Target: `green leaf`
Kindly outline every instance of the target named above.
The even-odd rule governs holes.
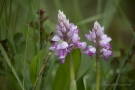
[[[55,77],[53,88],[55,90],[68,90],[70,85],[70,80],[71,82],[70,77],[70,66],[69,68],[70,64],[69,60],[70,62],[69,58],[70,60],[70,55],[67,55],[66,60],[65,58],[65,63],[64,64],[60,64],[57,70]],[[77,77],[78,70],[80,65],[81,59],[81,53],[79,49],[74,49],[76,50],[73,50],[71,54],[72,54],[72,58],[74,67],[75,75]]]
[[[87,74],[90,69],[90,67],[77,81],[77,90],[85,90],[85,87],[83,79],[86,74]]]
[[[58,68],[56,73],[54,83],[54,87],[53,85],[54,90],[68,90],[70,83],[70,74],[69,61],[70,58],[69,55],[66,57],[66,59],[64,64],[60,64]]]
[[[83,82],[83,77],[77,81],[77,90],[85,90],[84,81]]]
[[[80,49],[76,49],[72,51],[72,58],[74,66],[75,75],[75,79],[77,77],[79,66],[80,68],[81,58],[81,54]]]
[[[42,60],[43,54],[43,50],[41,50],[34,58],[30,66],[30,76],[32,84],[34,85],[35,82],[38,75],[37,72],[37,68],[39,56],[40,56],[40,62]]]
[[[88,75],[88,72],[94,68],[96,66],[94,64],[88,68],[83,74],[82,76],[78,78],[77,83],[77,90],[86,90],[86,86],[85,88],[86,84],[85,82],[84,84],[84,77],[87,73]]]

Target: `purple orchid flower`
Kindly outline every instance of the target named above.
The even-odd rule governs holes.
[[[100,50],[101,57],[105,58],[104,59],[104,60],[108,60],[109,57],[113,55],[112,51],[109,49],[111,49],[111,45],[109,43],[112,39],[105,34],[104,33],[104,27],[101,27],[99,23],[96,21],[95,20],[94,26],[92,30],[93,31],[89,31],[89,34],[85,34],[85,35],[88,40],[93,42],[95,46],[96,45],[98,44],[100,48],[101,47],[104,49]],[[90,46],[89,45],[87,49],[85,49],[84,53],[88,55],[88,56],[92,56],[96,53],[96,49],[94,47]]]
[[[56,24],[56,34],[52,39],[53,43],[54,42],[53,44],[49,49],[56,52],[56,54],[61,61],[61,63],[64,63],[65,62],[65,58],[67,54],[69,54],[72,49],[75,48],[85,49],[85,48],[87,44],[86,42],[80,42],[80,37],[78,35],[79,31],[77,27],[77,25],[76,27],[73,23],[69,23],[69,20],[66,19],[66,15],[62,12],[59,10],[58,13],[58,22],[59,22],[57,26]]]

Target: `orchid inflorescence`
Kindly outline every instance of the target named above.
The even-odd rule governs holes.
[[[56,52],[56,54],[61,61],[61,63],[64,63],[65,62],[65,58],[67,54],[71,52],[72,49],[76,48],[85,49],[86,45],[86,42],[80,42],[80,37],[78,35],[79,31],[77,27],[77,25],[76,27],[73,23],[69,23],[69,20],[67,20],[65,14],[59,10],[58,16],[58,20],[59,24],[57,25],[56,26],[56,31],[57,29],[56,34],[52,39],[53,43],[52,47],[50,47],[50,50],[52,50]]]
[[[100,51],[100,57],[103,57],[105,59],[103,60],[108,60],[109,57],[113,55],[112,51],[111,50],[111,45],[109,43],[112,39],[105,34],[104,33],[104,27],[101,27],[99,23],[96,21],[95,20],[94,26],[92,30],[93,31],[89,31],[89,34],[85,34],[85,35],[88,40],[93,42],[95,46],[98,45],[98,48],[102,48]],[[90,55],[88,56],[93,56],[96,52],[96,48],[90,45],[91,46],[89,46],[86,48],[84,53]]]
[[[56,35],[52,38],[53,44],[50,48],[50,50],[57,52],[55,53],[58,57],[60,59],[61,63],[64,63],[65,62],[65,58],[67,54],[69,54],[72,50],[73,49],[78,48],[83,50],[83,52],[81,53],[87,54],[87,55],[92,57],[96,52],[96,48],[90,45],[91,46],[87,46],[87,43],[85,42],[80,42],[80,37],[78,36],[79,30],[76,25],[75,26],[72,22],[71,24],[67,18],[66,20],[66,17],[64,13],[59,10],[58,17],[58,22],[59,22],[56,26]],[[109,57],[113,55],[113,54],[111,50],[111,45],[108,43],[112,40],[111,39],[109,36],[108,38],[106,34],[104,34],[104,27],[101,27],[99,23],[96,21],[94,24],[94,26],[92,30],[91,32],[90,30],[90,33],[85,35],[88,40],[93,42],[95,46],[97,44],[99,45],[99,49],[101,46],[102,48],[100,51],[100,56],[104,58],[104,60],[108,60]]]

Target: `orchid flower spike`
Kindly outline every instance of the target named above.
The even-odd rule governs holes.
[[[99,23],[96,21],[95,20],[94,26],[92,30],[93,31],[89,31],[89,34],[85,34],[85,35],[88,40],[93,42],[95,44],[93,45],[98,45],[100,49],[101,47],[102,49],[100,51],[100,56],[104,58],[104,60],[108,60],[109,57],[113,55],[113,54],[111,50],[111,45],[109,43],[112,39],[105,34],[104,33],[104,27],[101,27]],[[90,56],[93,56],[94,54],[95,52],[96,54],[96,49],[92,46],[88,46],[87,50],[86,48],[84,52],[84,53]],[[91,52],[92,54],[90,54]]]
[[[72,23],[71,24],[67,18],[66,20],[66,15],[61,11],[59,9],[58,14],[58,24],[56,26],[56,35],[52,38],[53,44],[50,48],[50,50],[55,51],[57,57],[60,59],[61,63],[64,63],[65,61],[65,59],[66,55],[70,53],[73,48],[76,48],[85,49],[85,48],[87,44],[86,42],[80,42],[80,38],[78,34],[79,32],[78,28],[77,27],[77,26]]]

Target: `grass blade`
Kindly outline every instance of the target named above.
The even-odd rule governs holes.
[[[24,90],[24,89],[22,85],[21,81],[16,72],[12,64],[11,63],[9,58],[6,52],[1,44],[0,43],[0,48],[1,52],[5,59],[7,63],[14,75],[22,89],[23,90]]]
[[[6,0],[4,0],[2,4],[2,7],[0,13],[0,21],[1,19],[2,13],[5,1]]]
[[[116,90],[116,88],[118,84],[119,79],[123,69],[124,69],[126,61],[127,61],[128,57],[129,54],[131,50],[135,40],[135,34],[131,44],[127,54],[121,67],[120,71],[116,80],[116,82],[113,90]]]
[[[103,18],[103,15],[105,14],[98,14],[98,15],[91,17],[88,18],[78,23],[77,25],[83,25],[96,20]]]

